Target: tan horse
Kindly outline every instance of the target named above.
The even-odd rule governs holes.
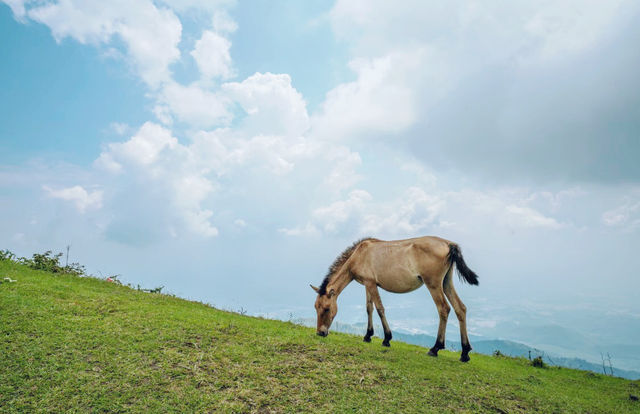
[[[455,263],[461,280],[473,285],[478,285],[478,277],[465,263],[458,245],[442,238],[428,236],[424,237],[394,241],[386,241],[370,238],[359,240],[349,247],[334,261],[320,287],[311,286],[318,294],[315,304],[317,315],[317,335],[327,336],[331,324],[337,312],[337,297],[353,279],[366,287],[366,307],[368,315],[368,328],[363,341],[370,342],[373,331],[372,313],[374,304],[383,326],[385,336],[382,346],[389,346],[392,336],[378,291],[378,287],[390,292],[403,293],[414,291],[424,284],[428,289],[436,305],[440,319],[436,342],[427,354],[434,356],[445,347],[445,331],[450,308],[445,296],[452,305],[459,320],[462,350],[460,361],[467,362],[469,358],[468,354],[471,349],[466,330],[466,308],[455,291],[451,275]]]

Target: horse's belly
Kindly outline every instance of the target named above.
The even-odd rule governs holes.
[[[421,277],[413,272],[401,271],[391,272],[377,276],[377,284],[384,290],[395,293],[406,293],[417,289],[423,285],[423,281]]]

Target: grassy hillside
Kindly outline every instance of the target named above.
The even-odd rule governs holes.
[[[379,339],[368,345],[356,336],[332,333],[327,339],[316,336],[314,330],[287,323],[237,315],[169,296],[142,292],[100,280],[34,270],[12,262],[0,259],[0,280],[7,276],[18,282],[0,284],[0,412],[66,411],[91,412],[147,411],[152,412],[387,412],[640,412],[640,402],[631,400],[630,394],[640,395],[640,382],[567,369],[530,367],[528,361],[473,354],[470,364],[459,363],[458,354],[442,351],[438,358],[427,357],[425,348],[392,341],[392,348],[382,348]]]

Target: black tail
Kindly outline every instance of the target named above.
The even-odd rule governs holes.
[[[478,277],[466,264],[463,258],[462,254],[458,245],[452,243],[448,245],[450,249],[449,254],[449,260],[451,264],[455,263],[457,271],[461,281],[464,281],[472,285],[479,285]]]

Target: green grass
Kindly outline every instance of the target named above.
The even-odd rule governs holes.
[[[358,336],[333,333],[327,338],[316,337],[314,330],[288,323],[238,315],[166,295],[146,293],[101,280],[33,270],[13,262],[0,260],[0,279],[10,277],[18,282],[0,284],[0,412],[367,412],[577,412],[640,412],[640,402],[630,400],[630,394],[640,395],[640,383],[571,369],[531,367],[527,360],[473,354],[470,364],[459,363],[457,353],[441,351],[439,358],[427,357],[425,348],[392,341],[392,348],[383,348],[378,338],[368,345]]]

